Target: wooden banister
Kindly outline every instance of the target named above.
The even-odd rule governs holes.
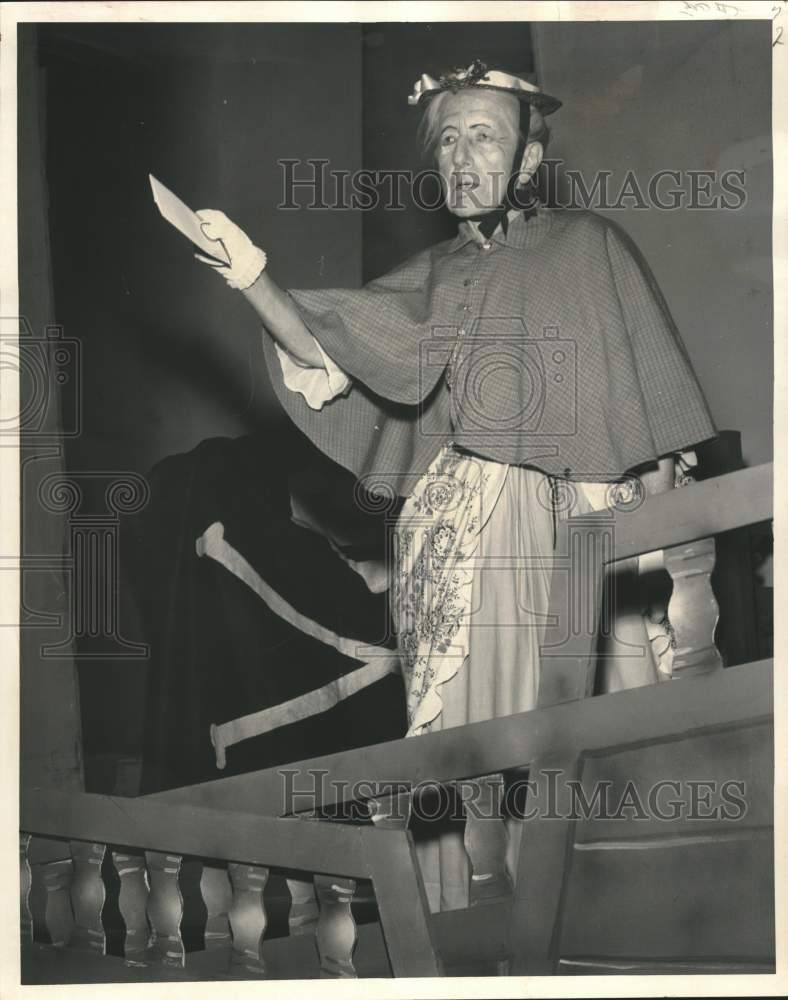
[[[326,874],[339,873],[358,878],[372,878],[362,842],[369,832],[366,828],[311,824],[244,813],[235,809],[219,813],[212,809],[185,805],[172,805],[143,798],[130,799],[89,793],[70,793],[47,789],[22,788],[19,827],[26,832],[63,839],[95,841],[175,854],[226,859],[254,864],[290,867]],[[398,837],[396,832],[376,831],[382,837]]]
[[[773,662],[761,661],[654,687],[634,689],[406,740],[317,759],[294,766],[296,787],[305,788],[311,771],[330,775],[337,783],[324,785],[323,804],[352,797],[353,780],[368,774],[393,783],[443,782],[511,770],[527,763],[534,781],[549,783],[551,770],[563,776],[556,785],[558,796],[566,794],[566,781],[584,778],[583,762],[641,754],[651,746],[716,746],[720,740],[730,743],[767,729],[773,715]],[[502,963],[507,955],[516,957],[510,974],[552,974],[563,957],[552,943],[553,929],[562,913],[567,847],[575,822],[537,816],[525,831],[517,895],[501,921],[510,937],[501,939]],[[221,797],[232,786],[231,795],[264,809],[268,792],[273,803],[281,796],[281,775],[274,769],[191,788],[193,799],[199,791],[219,793],[210,806],[223,811]],[[275,821],[295,831],[352,830],[353,836],[400,831],[290,820]],[[381,852],[380,864],[389,892],[404,892],[389,846],[382,840],[368,842]],[[763,868],[758,845],[749,846],[747,827],[734,828],[753,871]],[[692,772],[693,755],[683,755],[691,779],[700,776]],[[655,778],[673,777],[673,771],[656,770]],[[549,794],[538,794],[534,802],[549,802]],[[448,918],[459,920],[459,914],[439,914]],[[402,922],[389,919],[389,924],[402,928]],[[768,955],[768,940],[764,940],[764,955]],[[485,911],[486,906],[465,913]]]
[[[674,586],[668,610],[676,646],[673,667],[674,680],[721,667],[723,661],[713,642],[719,609],[710,582],[715,563],[714,535],[772,517],[773,468],[768,464],[720,476],[680,489],[646,497],[638,508],[607,509],[567,519],[559,523],[555,550],[548,625],[541,650],[538,708],[585,698],[593,692],[596,674],[595,648],[603,602],[603,566],[662,549],[666,568]]]
[[[642,505],[632,512],[617,512],[615,519],[615,548],[612,558],[618,560],[716,535],[736,528],[769,520],[773,515],[773,464],[767,463],[754,467],[740,470],[667,492],[646,497]],[[601,511],[582,517],[585,523],[610,521],[610,513]]]
[[[678,609],[706,601],[714,555],[710,536],[772,517],[772,467],[763,465],[647,499],[637,511],[603,511],[562,522],[555,551],[582,597],[569,624],[570,599],[551,598],[551,612],[560,607],[542,650],[542,678],[546,663],[560,667],[548,679],[537,710],[133,799],[23,787],[21,799],[22,935],[30,932],[30,848],[51,837],[68,845],[43,874],[53,941],[105,951],[101,913],[104,897],[100,866],[109,845],[121,880],[121,906],[127,925],[127,955],[155,953],[160,963],[182,971],[187,952],[179,930],[183,911],[179,878],[184,856],[206,859],[200,882],[207,911],[206,950],[232,947],[237,969],[264,977],[272,974],[264,939],[268,918],[262,894],[271,868],[314,874],[314,888],[295,879],[291,920],[298,930],[305,918],[314,932],[322,976],[357,976],[353,955],[360,937],[351,906],[359,879],[372,881],[393,975],[429,976],[442,974],[435,946],[439,928],[459,918],[448,913],[443,924],[430,917],[413,841],[406,829],[412,790],[423,784],[456,785],[461,800],[480,809],[469,813],[464,838],[478,884],[470,904],[483,902],[497,928],[507,926],[510,937],[485,946],[485,956],[516,973],[552,973],[561,965],[602,959],[577,954],[570,924],[564,951],[557,943],[565,916],[568,845],[575,851],[580,879],[593,879],[593,866],[580,864],[591,841],[576,840],[574,822],[537,813],[539,836],[523,843],[520,869],[530,875],[512,889],[503,861],[506,837],[500,803],[505,785],[503,773],[527,770],[542,785],[552,772],[563,775],[559,796],[584,776],[586,762],[658,745],[709,738],[710,747],[720,733],[748,732],[772,718],[772,660],[690,675],[716,665],[708,612],[690,644],[675,655],[687,679],[590,699],[591,659],[604,564],[663,548]],[[304,821],[293,814],[360,800],[369,801],[371,825]],[[747,856],[761,881],[765,869],[756,849]],[[735,837],[748,845],[749,830],[742,828]],[[764,823],[757,829],[765,843],[770,827]],[[605,849],[624,850],[614,838]],[[544,913],[533,903],[550,899]],[[473,920],[456,927],[467,935]],[[716,838],[728,844],[729,830]]]
[[[406,831],[278,819],[231,810],[227,811],[100,795],[25,788],[21,794],[20,828],[24,833],[82,842],[122,845],[172,859],[176,868],[182,855],[230,860],[232,879],[243,869],[277,867],[355,879],[370,879],[376,892],[383,931],[394,975],[430,976],[439,974],[426,898],[410,834]],[[171,923],[172,907],[167,907],[167,919],[161,918],[163,948],[177,957]]]

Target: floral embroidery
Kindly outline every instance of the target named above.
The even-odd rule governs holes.
[[[393,585],[393,613],[398,633],[398,644],[406,688],[410,736],[425,732],[442,710],[439,688],[461,669],[468,653],[474,561],[481,533],[499,497],[506,478],[508,467],[461,454],[446,446],[403,506],[396,526],[396,561]],[[669,679],[675,638],[667,615],[644,620],[662,679]],[[544,477],[559,517],[569,516],[578,501],[578,492],[600,484],[571,484]],[[625,479],[614,492],[606,490],[601,505],[618,503],[624,506],[640,502],[632,483]],[[696,461],[693,452],[677,455],[675,486],[692,482],[691,470]],[[586,499],[590,509],[595,509],[593,494]]]
[[[446,446],[401,511],[397,525],[397,559],[393,610],[398,633],[400,655],[407,689],[407,705],[411,736],[421,731],[442,711],[437,688],[460,669],[468,652],[468,623],[472,594],[473,568],[470,561],[477,548],[480,532],[496,501],[505,480],[507,467],[465,456]]]

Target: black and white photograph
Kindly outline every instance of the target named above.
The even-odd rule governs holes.
[[[788,4],[678,0],[666,3],[2,3],[3,265],[0,311],[0,640],[3,644],[4,926],[0,980],[2,996],[80,996],[79,985],[143,996],[209,995],[468,996],[781,996],[780,833],[786,791],[780,730],[780,555],[774,544],[774,448],[779,454],[786,326],[785,113]]]

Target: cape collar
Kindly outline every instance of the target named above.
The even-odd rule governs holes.
[[[511,209],[489,238],[490,241],[508,247],[518,249],[528,249],[540,242],[552,226],[552,212],[540,204],[537,208],[524,211]],[[465,246],[470,242],[477,242],[477,238],[468,222],[464,220],[459,225],[457,235],[448,246],[448,252],[453,253]]]

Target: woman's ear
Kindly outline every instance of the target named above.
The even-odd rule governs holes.
[[[541,143],[537,141],[533,141],[526,144],[519,170],[519,183],[524,186],[528,183],[537,170],[543,158],[544,153],[544,149]]]

